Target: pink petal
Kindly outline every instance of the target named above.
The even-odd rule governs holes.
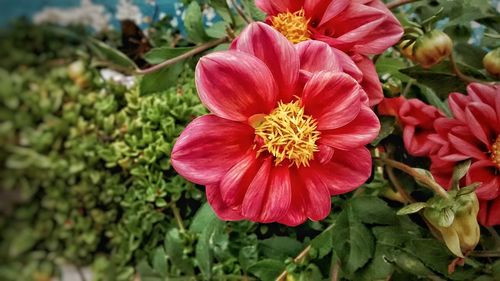
[[[499,176],[495,174],[496,172],[496,168],[492,162],[488,160],[481,161],[473,162],[466,176],[466,180],[467,184],[471,184],[477,182],[481,183],[480,187],[476,189],[476,194],[480,200],[490,200],[498,197],[499,190],[500,186]]]
[[[200,99],[208,109],[216,115],[220,117],[236,121],[246,121],[250,116],[260,113],[269,113],[274,107],[277,96],[277,91],[276,86],[269,70],[264,63],[255,57],[244,53],[232,51],[227,51],[223,52],[218,52],[207,55],[201,58],[196,68],[195,79]]]
[[[473,102],[467,106],[465,113],[466,115],[467,124],[471,131],[473,135],[477,138],[487,146],[489,147],[490,143],[490,140],[495,138],[494,134],[494,130],[490,127],[496,125],[496,115],[493,109],[489,106],[481,103]]]
[[[472,99],[474,101],[484,103],[494,108],[495,106],[495,99],[500,93],[500,86],[491,85],[487,85],[479,83],[472,83],[467,87],[467,91],[469,95]]]
[[[318,142],[322,144],[328,145],[341,150],[348,150],[368,144],[376,138],[380,129],[380,124],[376,115],[368,107],[363,105],[357,117],[351,122],[340,128],[326,131],[321,131],[321,135]]]
[[[222,220],[229,221],[234,221],[243,219],[243,217],[238,210],[231,208],[227,205],[226,205],[222,199],[219,187],[218,185],[206,185],[206,194],[208,202],[214,211],[217,216]]]
[[[258,160],[254,149],[252,149],[236,164],[225,174],[220,184],[220,192],[225,203],[230,206],[234,206],[241,205],[248,187],[262,164],[262,161]]]
[[[228,120],[212,115],[206,115],[196,119],[189,124],[177,140],[174,146],[171,156],[172,165],[179,174],[190,181],[203,185],[218,183],[227,172],[230,169],[245,155],[248,150],[252,148],[254,136],[254,129],[248,125]]]
[[[476,145],[455,135],[451,133],[448,134],[448,139],[455,149],[462,153],[462,154],[467,155],[476,159],[486,159],[486,154],[479,149]]]
[[[251,24],[241,33],[237,42],[231,47],[237,50],[248,53],[258,58],[266,64],[271,71],[280,93],[279,98],[285,102],[289,102],[296,93],[296,89],[299,76],[300,63],[299,56],[292,43],[288,40],[280,33],[268,25],[260,22],[256,22]],[[253,72],[259,72],[256,68]]]
[[[291,192],[292,196],[291,201],[288,212],[282,217],[278,221],[279,223],[284,224],[290,226],[296,226],[304,223],[307,219],[305,208],[306,204],[306,194],[307,190],[302,181],[298,176],[298,171],[297,173],[296,168],[292,167],[290,172],[291,180]]]
[[[318,130],[326,130],[339,128],[344,126],[353,120],[359,113],[361,107],[360,98],[360,87],[358,83],[348,75],[338,72],[327,72],[323,71],[314,74],[304,87],[302,100],[306,114],[314,117],[318,121]]]
[[[288,166],[277,166],[272,168],[270,178],[269,186],[267,186],[267,193],[264,206],[263,205],[261,216],[259,221],[264,222],[273,222],[279,219],[285,215],[289,209],[291,202],[292,197],[291,182]],[[266,187],[261,186],[262,189],[266,189]]]
[[[347,151],[336,150],[330,162],[323,165],[316,164],[314,168],[319,172],[321,177],[327,186],[331,195],[336,195],[350,192],[365,183],[372,173],[372,160],[371,155],[368,149],[364,147],[361,147]]]
[[[244,197],[242,207],[242,213],[244,217],[250,220],[255,221],[259,221],[262,209],[264,207],[265,199],[267,195],[267,188],[269,181],[271,170],[271,168],[273,161],[271,157],[267,157],[269,158],[265,159],[256,175],[248,187],[247,191]]]
[[[416,156],[426,156],[435,148],[436,144],[433,142],[429,141],[428,136],[434,132],[430,131],[424,131],[416,133],[416,128],[410,125],[404,127],[403,134],[403,138],[405,147],[411,155]]]
[[[363,56],[359,56],[354,60],[358,68],[362,71],[363,75],[363,79],[361,85],[367,94],[369,99],[369,105],[372,107],[381,102],[383,98],[384,98],[380,81],[374,65],[371,59],[367,57]]]
[[[470,97],[464,95],[459,93],[451,93],[449,96],[448,103],[454,117],[459,120],[463,122],[466,122],[465,111],[466,106],[470,101]]]
[[[327,71],[333,71],[340,72],[342,71],[342,67],[339,60],[332,50],[330,46],[323,42],[314,40],[308,40],[295,45],[300,57],[300,66],[301,70],[305,70],[310,72]]]
[[[311,24],[314,26],[318,26],[328,21],[336,16],[341,12],[346,9],[350,2],[350,0],[338,0],[334,1],[328,0],[305,0],[304,4],[304,8],[307,16],[311,18]]]
[[[318,221],[324,219],[330,213],[331,207],[331,197],[329,192],[328,187],[319,173],[315,170],[311,168],[302,168],[298,170],[298,171],[306,189],[304,200],[304,204],[306,214],[310,219],[314,221]]]
[[[279,13],[290,11],[290,12],[294,12],[298,10],[303,6],[303,1],[305,0],[255,0],[255,5],[266,13],[270,15],[276,15]]]
[[[356,81],[361,82],[363,79],[363,73],[358,67],[351,57],[344,52],[333,47],[331,49],[333,53],[335,53],[336,56],[339,61],[344,72],[348,74],[353,77]]]

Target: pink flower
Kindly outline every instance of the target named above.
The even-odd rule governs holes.
[[[371,155],[364,146],[377,136],[380,126],[376,116],[367,105],[365,93],[357,82],[348,75],[339,71],[343,68],[334,60],[325,60],[322,56],[328,56],[324,43],[312,41],[297,49],[279,32],[262,23],[252,23],[242,34],[231,50],[207,55],[200,60],[196,68],[196,83],[200,99],[212,113],[196,119],[188,125],[175,144],[171,157],[173,165],[177,172],[192,182],[206,186],[207,199],[218,216],[225,220],[235,220],[246,219],[257,222],[277,222],[292,226],[303,223],[306,219],[321,220],[329,214],[331,205],[330,196],[349,192],[365,182],[371,174]],[[310,47],[324,52],[305,52]]]
[[[381,115],[389,115],[396,116],[403,128],[403,139],[406,150],[413,156],[427,156],[439,147],[435,143],[428,140],[429,135],[436,133],[433,126],[435,120],[444,116],[441,112],[434,107],[426,104],[417,99],[406,99],[402,96],[397,98],[386,98],[378,105],[378,110]]]
[[[382,100],[383,95],[379,80],[373,63],[366,55],[379,54],[398,42],[403,34],[403,29],[397,20],[381,1],[376,0],[257,0],[256,5],[268,15],[266,21],[289,39],[292,43],[299,43],[311,39],[325,42],[332,46],[343,64],[351,65],[351,59],[347,59],[343,53],[348,54],[355,63],[355,67],[362,71],[363,76],[360,82],[370,98],[370,106],[378,104]]]
[[[480,182],[481,184],[476,193],[481,203],[480,222],[484,225],[500,224],[500,218],[498,214],[500,206],[498,202],[500,183],[500,86],[490,86],[477,83],[471,83],[468,88],[468,96],[457,93],[450,94],[449,105],[453,115],[452,119],[443,117],[435,121],[434,126],[436,130],[436,134],[429,136],[429,140],[439,145],[439,149],[434,154],[430,155],[432,161],[431,172],[437,175],[443,185],[447,186],[454,166],[461,161],[472,159],[472,164],[465,178],[465,184],[469,185],[475,182]]]

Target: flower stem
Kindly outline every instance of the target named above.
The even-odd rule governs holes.
[[[424,175],[417,170],[407,165],[397,161],[389,159],[382,159],[383,163],[389,166],[400,170],[412,176],[414,179],[435,191],[438,195],[444,198],[449,198],[449,196],[445,189],[444,189],[432,179]]]
[[[458,78],[467,83],[477,82],[481,82],[480,81],[474,78],[468,76],[462,73],[457,64],[455,57],[453,53],[451,53],[449,59],[450,57],[450,61],[452,68],[453,72],[457,75]]]
[[[175,204],[176,203],[172,203],[170,206],[180,232],[183,233],[186,231],[186,230],[181,217],[180,214],[179,210]]]
[[[174,58],[170,59],[146,69],[139,69],[135,71],[135,74],[142,75],[153,73],[159,70],[177,63],[183,60],[203,52],[209,49],[229,41],[228,37],[223,37],[203,44],[185,53]]]
[[[419,0],[396,0],[392,2],[386,4],[386,7],[389,9],[394,9],[400,6],[414,2],[421,1]]]
[[[294,263],[298,263],[302,261],[307,255],[311,249],[311,245],[308,245],[302,252],[298,254],[298,256],[294,258]],[[287,272],[285,269],[276,279],[276,281],[284,281],[286,280]],[[324,230],[327,231],[325,230],[330,229],[328,228]]]

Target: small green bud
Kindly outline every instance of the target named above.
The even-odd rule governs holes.
[[[414,61],[418,63],[424,68],[429,68],[436,64],[437,64],[450,55],[453,47],[453,43],[450,37],[445,33],[439,30],[434,30],[421,36],[416,40],[413,51]]]
[[[489,73],[497,78],[500,78],[500,47],[498,48],[493,50],[486,54],[484,58],[483,59],[483,63],[484,67]]]

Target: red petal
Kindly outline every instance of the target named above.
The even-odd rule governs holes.
[[[384,98],[380,81],[374,65],[371,59],[367,57],[363,56],[359,56],[358,59],[354,59],[355,62],[358,68],[362,71],[363,75],[363,79],[361,85],[367,94],[369,99],[369,105],[372,107],[381,102],[383,98]]]
[[[485,153],[480,150],[476,145],[455,135],[451,133],[448,134],[448,139],[455,149],[462,153],[462,154],[467,155],[476,159],[485,159],[487,158]]]
[[[339,60],[329,45],[323,42],[314,40],[308,40],[295,45],[300,57],[300,66],[301,70],[305,70],[311,72],[317,72],[325,70],[328,71],[342,72],[342,67]]]
[[[282,217],[278,221],[279,223],[284,224],[290,226],[296,226],[304,223],[307,219],[305,208],[306,204],[305,199],[307,190],[302,181],[298,176],[296,168],[291,168],[290,174],[291,178],[291,192],[292,196],[291,201],[288,212]]]
[[[243,219],[243,217],[238,210],[231,208],[223,202],[220,192],[219,185],[206,185],[206,194],[208,202],[216,214],[221,220],[232,221],[239,220]]]
[[[496,120],[496,114],[494,110],[489,106],[483,103],[473,102],[468,105],[465,111],[466,118],[468,127],[469,127],[473,135],[486,145],[489,148],[491,144],[489,140],[496,139],[495,126],[497,125]]]
[[[451,93],[448,100],[449,106],[455,119],[457,119],[463,122],[466,122],[465,111],[466,106],[470,101],[470,97],[464,95],[459,93]]]
[[[371,155],[368,149],[364,147],[362,147],[346,151],[336,150],[330,162],[323,165],[316,165],[314,168],[320,173],[321,177],[327,186],[331,195],[336,195],[350,192],[365,183],[372,173],[372,162]]]
[[[311,167],[312,168],[304,168],[298,169],[300,177],[304,184],[306,190],[303,195],[304,196],[304,205],[306,214],[311,220],[318,221],[323,219],[329,214],[331,207],[331,198],[330,193],[326,184],[323,180],[322,175],[315,170]]]
[[[299,71],[300,67],[299,56],[292,43],[276,30],[268,25],[260,22],[256,22],[251,24],[241,33],[237,42],[231,47],[240,51],[248,53],[258,58],[266,64],[270,70],[279,89],[280,94],[279,98],[285,102],[289,102],[296,93],[296,89],[299,76]],[[256,68],[254,71],[257,72]]]
[[[484,160],[482,161],[478,161],[472,164],[467,174],[466,179],[467,184],[471,184],[477,182],[482,183],[480,187],[476,189],[476,193],[479,199],[484,200],[490,200],[498,197],[500,185],[499,176],[495,174],[497,172],[496,168],[492,162],[488,160]]]
[[[314,117],[318,121],[318,130],[323,130],[336,129],[344,126],[354,120],[361,110],[360,93],[361,88],[357,82],[349,76],[343,73],[327,72],[319,72],[314,74],[306,84],[303,93],[302,100],[306,114]]]
[[[294,12],[298,10],[303,6],[303,1],[305,0],[255,0],[255,3],[257,7],[258,7],[265,12],[270,15],[276,15],[279,13],[290,11],[290,12]]]
[[[267,187],[267,195],[262,210],[261,216],[259,221],[264,222],[273,222],[279,219],[285,215],[289,209],[291,202],[292,193],[291,188],[291,183],[289,171],[289,166],[278,166],[271,169],[270,181]],[[259,187],[265,190],[265,186]]]
[[[368,144],[376,138],[380,129],[380,124],[376,115],[368,107],[363,105],[357,117],[351,122],[340,128],[331,130],[321,131],[321,135],[318,142],[327,145],[343,150],[348,150]]]
[[[259,221],[262,209],[264,206],[265,201],[264,201],[267,194],[267,186],[269,182],[269,178],[271,170],[271,166],[273,161],[271,157],[265,159],[256,175],[248,187],[247,191],[244,198],[242,206],[242,213],[244,217],[250,220],[255,221]]]
[[[254,178],[262,163],[263,162],[256,159],[256,154],[254,150],[249,150],[245,157],[243,158],[226,173],[220,184],[221,195],[225,203],[230,206],[234,206],[241,205],[245,194],[249,185]]]
[[[207,115],[198,118],[191,122],[182,133],[175,143],[171,156],[172,165],[178,173],[190,181],[202,185],[218,183],[231,167],[237,163],[253,145],[254,133],[254,129],[246,124],[231,121],[212,115]]]
[[[269,113],[274,107],[277,96],[277,90],[270,71],[264,63],[255,57],[244,53],[232,51],[224,51],[210,54],[201,58],[196,68],[195,78],[198,91],[201,101],[215,114],[224,118],[236,121],[246,121],[250,116],[260,113]]]

